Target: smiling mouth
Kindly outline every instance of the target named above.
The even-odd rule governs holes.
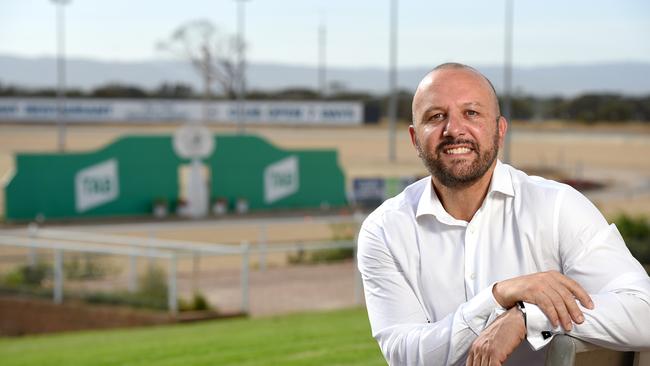
[[[464,154],[468,153],[472,151],[472,149],[467,147],[455,147],[457,148],[445,149],[444,152],[446,154],[453,155]]]

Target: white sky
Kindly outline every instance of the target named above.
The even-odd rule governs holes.
[[[327,61],[329,66],[362,66],[387,67],[388,61],[389,0],[248,0],[246,4],[246,40],[250,46],[247,57],[249,62],[273,62],[310,65],[317,65],[317,29],[322,18],[327,24]],[[527,66],[618,61],[637,61],[650,62],[650,0],[515,0],[514,62],[516,66]],[[168,57],[155,49],[156,42],[165,39],[181,23],[206,17],[227,33],[236,31],[236,6],[234,0],[185,0],[181,1],[145,0],[73,0],[66,8],[66,52],[68,56],[117,61],[130,61]],[[399,66],[429,66],[451,60],[480,65],[500,64],[503,59],[503,38],[504,0],[459,0],[453,1],[399,0]],[[0,54],[27,56],[53,56],[56,51],[55,7],[49,0],[0,0]]]

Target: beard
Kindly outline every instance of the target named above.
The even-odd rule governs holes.
[[[423,149],[416,135],[416,147],[419,156],[427,169],[440,183],[449,188],[464,188],[469,186],[476,182],[486,173],[497,157],[499,149],[499,136],[497,130],[493,138],[492,144],[484,152],[473,140],[446,138],[436,147],[435,152]],[[442,161],[441,156],[447,146],[456,144],[465,144],[471,147],[473,152],[478,156],[469,164],[463,164],[461,159],[453,159],[448,166]]]

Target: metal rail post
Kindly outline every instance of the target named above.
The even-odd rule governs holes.
[[[128,285],[128,291],[132,293],[137,291],[138,289],[137,278],[137,258],[135,255],[131,255],[130,257],[129,255],[129,262]]]
[[[250,309],[249,304],[249,251],[250,247],[248,242],[244,241],[241,244],[242,265],[241,272],[242,306],[242,313],[248,313]]]
[[[259,226],[258,245],[257,247],[258,251],[258,259],[259,269],[264,273],[266,269],[267,245],[267,225],[264,224]]]
[[[63,268],[63,250],[59,249],[54,251],[54,284],[53,295],[54,303],[59,304],[63,303],[63,283],[64,279]]]
[[[176,315],[178,312],[177,289],[177,277],[176,271],[177,267],[176,262],[176,253],[172,252],[169,260],[168,283],[168,309],[171,314]]]
[[[354,237],[353,258],[354,263],[353,263],[354,297],[355,304],[362,304],[363,298],[363,288],[361,274],[358,268],[358,263],[357,259],[358,251],[358,235],[361,224],[362,219],[364,218],[359,215],[355,214],[354,216],[355,222],[357,225],[357,229]]]
[[[37,248],[33,247],[29,249],[28,258],[27,257],[28,264],[31,268],[35,268],[38,262],[38,255]],[[38,236],[38,225],[35,223],[30,223],[28,227],[28,230],[29,236],[32,240]]]
[[[193,295],[198,293],[199,270],[200,264],[200,254],[198,251],[194,250],[192,252],[192,282],[191,286]]]

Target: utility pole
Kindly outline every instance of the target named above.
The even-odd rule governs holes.
[[[58,137],[58,151],[61,153],[65,152],[66,140],[66,121],[65,110],[66,100],[65,91],[66,87],[65,52],[65,19],[64,8],[71,0],[51,0],[56,5],[57,30],[56,34],[57,42],[57,113]]]
[[[245,64],[245,5],[246,0],[236,0],[237,4],[237,9],[238,59],[237,75],[238,87],[237,99],[238,111],[237,116],[238,134],[245,134],[245,119],[246,87]]]

